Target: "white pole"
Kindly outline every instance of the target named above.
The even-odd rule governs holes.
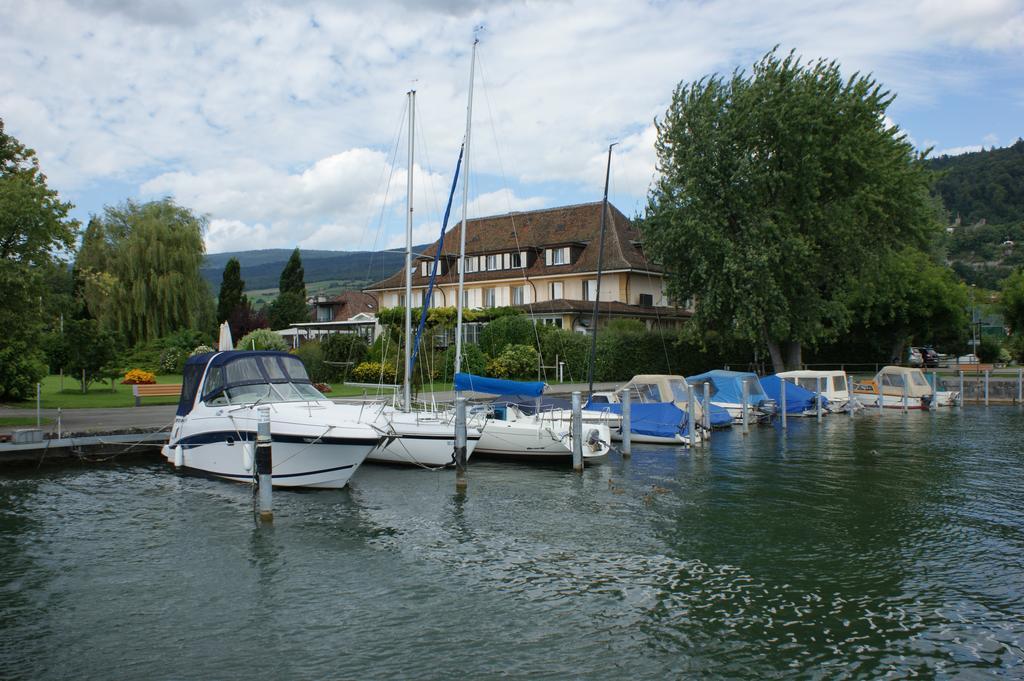
[[[571,428],[572,448],[573,470],[577,472],[583,472],[582,432],[581,395],[581,391],[572,391],[572,409]]]
[[[465,267],[465,252],[467,221],[470,161],[470,151],[475,55],[478,40],[474,40],[471,61],[465,137],[465,150],[463,167],[462,190],[462,218],[460,230],[460,249],[457,261],[458,275],[456,353],[454,363],[454,370],[457,374],[461,369],[462,326]]]
[[[1024,402],[1024,369],[1020,368],[1018,370],[1018,383],[1017,400],[1018,404]]]
[[[62,408],[58,407],[57,412],[57,440],[61,439],[62,435]]]
[[[467,473],[467,437],[466,414],[466,397],[457,395],[456,399],[455,422],[455,449],[456,475],[456,490],[465,490],[468,484]]]
[[[37,420],[37,428],[41,427],[41,383],[37,383],[37,414],[36,412]]]
[[[786,431],[788,427],[787,422],[787,391],[786,387],[787,381],[783,378],[781,381],[781,426],[783,431]]]
[[[709,382],[703,382],[703,411],[704,415],[706,432],[710,434],[711,428],[711,419],[710,415],[711,411],[710,392],[710,386]]]
[[[932,399],[929,405],[929,410],[936,410],[937,408],[939,387],[937,371],[932,370],[932,376],[933,394]]]
[[[631,456],[631,395],[628,388],[621,391],[622,414],[621,428],[622,430],[622,448],[621,453],[624,458]]]
[[[414,147],[415,101],[415,90],[409,90],[408,95],[409,117],[408,146],[406,245],[405,262],[405,300],[404,319],[405,323],[404,364],[403,391],[403,408],[407,413],[411,408],[411,364],[412,290],[411,286],[412,272],[412,231],[414,206],[413,201]]]
[[[258,424],[255,460],[258,476],[259,502],[259,516],[261,520],[272,521],[273,517],[272,474],[272,444],[269,406],[261,406],[258,410]]]
[[[747,406],[749,399],[749,390],[748,379],[742,379],[742,402],[741,406],[742,424],[742,434],[747,435],[749,430],[748,419],[748,411]]]
[[[884,416],[884,399],[881,376],[880,374],[876,373],[876,380],[878,392],[878,402],[879,416]]]
[[[693,390],[689,390],[688,395],[689,399],[687,420],[689,432],[689,438],[691,450],[695,448],[697,444],[697,423],[696,416],[697,412],[696,403],[696,396]]]
[[[822,408],[822,398],[821,394],[822,390],[821,381],[821,376],[816,376],[816,394],[815,398],[816,402],[816,416],[818,423],[820,423],[823,415]]]
[[[990,374],[988,370],[985,370],[984,375],[984,395],[985,407],[989,406],[989,380]]]
[[[959,370],[959,386],[958,407],[962,407],[964,399],[964,374],[963,370]]]
[[[909,398],[908,393],[908,387],[905,375],[904,375],[902,386],[902,407],[903,413],[907,413],[908,409],[908,402]]]

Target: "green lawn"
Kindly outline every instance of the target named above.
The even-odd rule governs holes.
[[[0,427],[9,427],[28,426],[35,427],[37,424],[35,416],[27,417],[0,417]],[[48,425],[52,423],[53,419],[43,418],[41,420],[41,425]]]
[[[70,409],[75,408],[103,408],[134,407],[134,399],[131,386],[120,384],[119,379],[115,379],[112,390],[109,382],[91,384],[88,393],[82,394],[78,381],[66,376],[63,380],[64,388],[61,392],[61,377],[52,374],[42,380],[42,407]],[[377,389],[336,383],[331,385],[332,389],[326,396],[333,398],[342,397],[377,396]],[[177,404],[178,397],[147,397],[142,400],[142,405]],[[452,390],[451,383],[432,383],[422,387],[421,392]],[[157,382],[163,384],[181,383],[182,379],[181,374],[157,375]],[[29,401],[6,403],[4,406],[32,409],[36,406],[34,395]],[[30,424],[15,423],[2,425],[34,425],[35,421],[33,416]],[[381,394],[390,395],[390,390],[385,389]]]
[[[112,391],[110,382],[96,383],[91,384],[87,393],[83,394],[78,381],[66,376],[63,380],[63,391],[61,391],[61,378],[55,374],[42,379],[42,408],[96,408],[129,407],[135,406],[131,385],[122,385],[118,378],[114,380]],[[177,404],[177,397],[150,397],[143,400],[143,405],[166,404]],[[181,383],[182,379],[181,375],[160,375],[156,377],[158,383]],[[36,408],[35,395],[28,401],[8,403],[4,406],[26,408]]]

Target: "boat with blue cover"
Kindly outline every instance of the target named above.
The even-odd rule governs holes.
[[[752,372],[741,372],[725,370],[713,370],[700,374],[687,377],[687,381],[698,396],[702,397],[704,383],[708,384],[711,403],[726,410],[735,423],[741,423],[745,409],[750,421],[768,420],[777,412],[777,403],[765,393],[756,375]],[[748,389],[746,405],[743,401],[743,386],[745,382]]]
[[[776,402],[780,409],[783,402],[783,389],[785,393],[786,416],[811,416],[816,414],[818,398],[822,403],[822,410],[827,413],[829,406],[829,400],[824,396],[803,388],[777,375],[770,375],[759,379],[762,388],[767,395]]]

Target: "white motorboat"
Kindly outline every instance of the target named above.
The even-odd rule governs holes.
[[[627,388],[630,392],[631,408],[631,443],[687,445],[691,442],[688,429],[690,402],[690,388],[685,378],[678,375],[656,374],[635,375],[620,390],[596,392],[592,395],[588,406],[592,411],[606,404],[612,405],[621,403],[620,391]],[[703,423],[704,410],[699,401],[695,400],[694,424]],[[621,416],[611,429],[614,441],[622,441]],[[698,442],[703,440],[707,433],[698,426],[695,435]]]
[[[701,397],[704,384],[708,384],[711,405],[725,409],[736,424],[742,423],[744,411],[751,423],[769,421],[778,411],[777,403],[765,393],[756,374],[749,372],[740,372],[724,370],[713,370],[698,375],[687,377],[688,384]],[[742,390],[745,384],[747,393]]]
[[[818,393],[820,386],[820,394],[828,399],[827,409],[831,412],[844,412],[850,405],[850,395],[847,374],[841,370],[793,370],[775,374],[788,382],[814,393]],[[853,403],[856,408],[860,404],[854,399]]]
[[[885,366],[870,380],[854,384],[854,396],[862,405],[878,408],[880,396],[883,408],[903,409],[905,403],[907,409],[929,409],[934,400],[935,406],[955,406],[960,394],[955,391],[935,391],[922,371],[916,368],[895,366]],[[878,394],[881,385],[881,395]]]
[[[385,440],[385,435],[372,425],[361,421],[363,409],[357,406],[334,404],[313,386],[301,361],[289,353],[269,351],[230,351],[205,354],[190,358],[185,367],[182,392],[170,440],[162,449],[163,455],[180,469],[239,482],[252,482],[254,475],[254,449],[260,408],[269,407],[272,444],[272,482],[275,487],[343,488],[368,454]]]

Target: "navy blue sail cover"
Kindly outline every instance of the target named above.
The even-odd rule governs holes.
[[[203,387],[203,400],[229,388],[246,385],[273,383],[312,383],[300,358],[285,352],[275,351],[229,351],[216,353],[206,353],[190,357],[186,362],[183,374],[183,384],[177,412],[177,416],[184,416],[192,411],[203,380],[203,373],[207,374]]]
[[[761,377],[760,382],[766,394],[775,401],[781,408],[782,400],[782,390],[785,390],[787,414],[800,414],[815,409],[815,401],[816,393],[784,380],[776,375]],[[823,408],[827,407],[827,398],[821,397]]]
[[[470,391],[496,395],[523,395],[533,397],[542,395],[545,386],[544,382],[535,382],[519,381],[482,377],[467,373],[460,372],[455,374],[455,381],[454,386],[456,391]]]

